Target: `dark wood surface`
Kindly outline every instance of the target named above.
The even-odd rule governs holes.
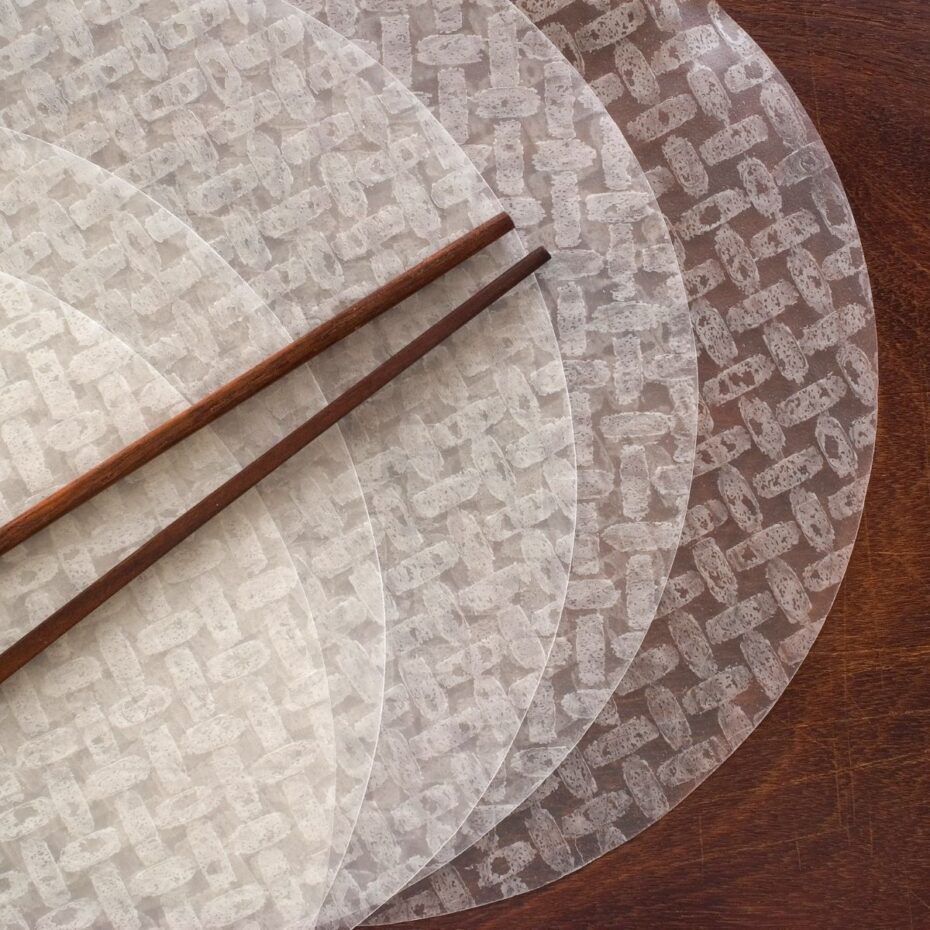
[[[0,654],[0,685],[12,675],[204,525],[385,386],[549,261],[551,255],[543,248],[537,248],[511,266],[350,387],[298,427],[170,523]]]
[[[762,45],[798,92],[832,153],[858,219],[872,277],[880,341],[881,391],[879,442],[863,527],[847,576],[822,635],[782,700],[738,753],[686,801],[645,834],[566,879],[522,897],[466,913],[404,925],[413,930],[594,930],[712,930],[730,928],[769,930],[930,930],[930,425],[930,3],[926,0],[724,0],[724,6]]]

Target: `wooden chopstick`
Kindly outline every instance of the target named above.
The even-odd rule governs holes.
[[[283,348],[103,461],[0,527],[0,556],[173,446],[243,402],[470,258],[514,228],[512,218],[502,212],[450,243],[327,321]]]
[[[0,654],[0,684],[212,518],[252,488],[290,458],[486,308],[547,262],[550,256],[545,249],[538,248],[516,263],[347,390],[335,400],[172,522],[82,591],[66,604]]]

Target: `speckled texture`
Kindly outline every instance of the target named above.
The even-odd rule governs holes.
[[[704,0],[568,4],[526,2],[526,10],[591,83],[626,136],[648,176],[674,234],[700,350],[701,414],[695,475],[682,541],[658,615],[627,675],[580,745],[523,807],[453,864],[397,898],[378,917],[385,921],[458,910],[523,892],[556,879],[631,838],[662,816],[729,756],[764,717],[804,659],[832,604],[855,538],[872,461],[877,401],[876,337],[870,289],[853,217],[829,157],[787,84],[755,44],[715,3]]]

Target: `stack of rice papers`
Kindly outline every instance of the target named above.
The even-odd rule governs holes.
[[[827,152],[786,81],[715,1],[405,0],[391,4],[262,0],[105,4],[39,0],[0,14],[0,523],[9,520],[167,419],[495,214],[509,212],[515,231],[2,557],[0,603],[4,648],[531,249],[543,245],[553,256],[545,266],[225,510],[1,686],[0,826],[4,919],[13,927],[344,929],[449,913],[506,898],[557,879],[632,838],[669,811],[738,748],[786,688],[830,611],[856,536],[871,465],[877,402],[876,334],[868,279],[851,211]]]

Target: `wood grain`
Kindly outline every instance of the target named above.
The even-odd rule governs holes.
[[[186,438],[201,429],[431,283],[479,252],[514,228],[513,220],[506,213],[501,213],[443,247],[334,316],[98,464],[0,527],[0,556]]]
[[[527,895],[474,911],[403,925],[411,930],[716,930],[722,928],[765,930],[926,930],[930,927],[930,400],[930,130],[930,4],[922,0],[726,0],[723,5],[759,42],[790,81],[816,123],[836,163],[856,213],[872,277],[880,341],[881,399],[877,453],[862,531],[838,600],[821,636],[787,692],[747,743],[686,801],[640,837],[566,879]]]
[[[349,388],[333,401],[177,518],[0,654],[0,684],[218,514],[254,487],[287,461],[480,313],[544,265],[551,258],[545,249],[537,248],[509,268]]]

